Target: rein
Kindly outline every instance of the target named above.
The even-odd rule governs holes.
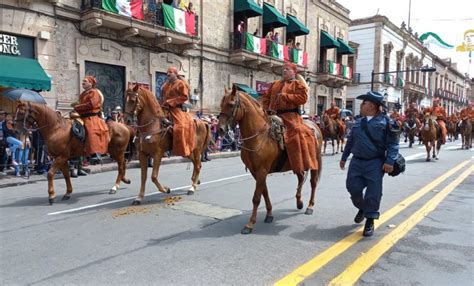
[[[23,119],[22,129],[28,132],[32,132],[40,130],[47,127],[51,125],[52,124],[46,124],[40,127],[34,128],[27,128],[27,124],[25,123],[29,123],[31,126],[32,124],[38,121],[37,120],[29,114],[32,113],[31,108],[31,104],[32,103],[28,102],[28,108],[25,113],[25,115]],[[18,106],[15,113],[14,121],[16,122],[18,118],[19,110]],[[28,120],[30,119],[30,116],[33,120],[32,121]]]

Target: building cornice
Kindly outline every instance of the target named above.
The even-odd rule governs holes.
[[[335,9],[320,0],[312,0],[312,3],[323,10],[336,17],[343,21],[349,25],[351,23],[351,19],[347,16],[341,13]],[[347,11],[347,15],[351,12],[346,8],[339,4],[340,3],[335,2],[335,4],[342,9],[342,10]]]

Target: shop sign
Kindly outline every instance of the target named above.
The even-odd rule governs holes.
[[[267,91],[270,87],[271,83],[264,82],[258,81],[256,81],[256,90],[258,94],[263,94],[267,92]]]
[[[34,58],[34,39],[32,38],[17,36],[0,32],[0,55],[16,56],[21,57],[30,58]]]

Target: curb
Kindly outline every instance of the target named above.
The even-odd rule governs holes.
[[[22,185],[30,184],[42,181],[47,181],[47,177],[45,173],[45,175],[32,175],[27,179],[23,177],[14,177],[8,176],[7,178],[1,177],[0,182],[0,189],[10,187]],[[90,166],[91,171],[90,174],[95,174],[117,170],[117,165],[114,161],[103,165],[98,165]],[[235,151],[233,152],[225,152],[213,154],[208,155],[213,159],[219,159],[230,158],[240,156],[240,151]],[[186,158],[180,157],[174,157],[170,158],[166,158],[162,160],[161,165],[166,165],[170,164],[190,162],[190,160]],[[128,169],[140,168],[140,164],[137,159],[133,161],[128,163],[126,167]],[[54,180],[63,179],[62,175],[56,175]]]

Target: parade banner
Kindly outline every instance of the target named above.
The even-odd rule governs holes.
[[[471,30],[467,30],[464,34],[464,42],[460,45],[456,47],[456,51],[459,52],[470,52],[474,51],[474,29],[469,29]],[[469,54],[469,58],[471,58],[471,54]]]
[[[143,7],[143,0],[102,0],[102,6],[104,10],[117,14],[123,15],[128,17],[132,17],[138,19],[143,20],[144,18],[142,7]]]
[[[261,54],[265,54],[266,50],[266,43],[265,39],[262,39],[252,35],[253,34],[247,33],[246,34],[246,45],[245,49],[255,53]]]
[[[419,40],[425,44],[434,44],[442,48],[449,49],[451,49],[455,46],[451,45],[450,45],[445,42],[435,33],[431,32],[429,32],[422,34],[419,38]]]
[[[172,6],[163,3],[162,5],[164,20],[164,26],[174,31],[185,34],[194,35],[195,33],[195,20],[194,13],[188,13],[180,9],[173,8]]]

